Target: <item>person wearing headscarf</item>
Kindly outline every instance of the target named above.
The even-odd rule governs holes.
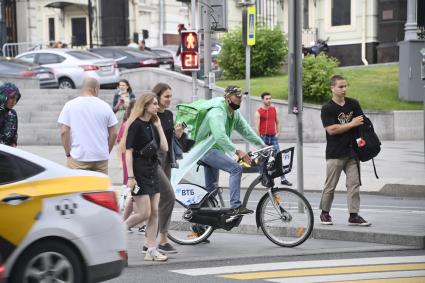
[[[17,146],[18,130],[18,119],[16,111],[13,109],[21,97],[20,92],[18,88],[15,84],[8,82],[0,83],[0,144],[3,144],[15,147]]]

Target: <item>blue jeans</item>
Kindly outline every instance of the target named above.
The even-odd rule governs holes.
[[[230,208],[236,208],[241,205],[240,196],[240,188],[242,173],[242,167],[234,160],[228,156],[222,151],[217,149],[211,149],[200,159],[210,167],[204,167],[205,171],[205,177],[206,189],[211,192],[215,189],[218,182],[219,176],[219,170],[222,170],[230,174],[229,182],[230,198]]]
[[[280,149],[277,137],[276,136],[266,135],[260,135],[261,139],[263,140],[265,144],[270,146],[271,144],[274,148],[274,152],[275,156],[279,151],[280,153]],[[282,180],[286,180],[285,175],[282,175],[281,178]]]
[[[260,135],[261,139],[263,140],[266,145],[273,145],[275,154],[279,152],[280,150],[280,149],[277,137],[275,136],[267,135]]]

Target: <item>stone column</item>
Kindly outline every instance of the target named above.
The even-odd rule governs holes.
[[[416,11],[416,0],[408,0],[407,5],[407,20],[405,26],[405,36],[404,40],[406,41],[411,40],[416,40],[417,38],[417,32]]]

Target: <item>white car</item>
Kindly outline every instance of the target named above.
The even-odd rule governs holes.
[[[52,68],[59,82],[59,88],[81,88],[83,81],[86,76],[96,78],[99,82],[102,88],[115,88],[119,82],[120,76],[119,68],[114,60],[110,59],[106,59],[96,54],[84,50],[72,49],[53,48],[51,49],[47,49],[31,51],[19,54],[16,58],[29,62]]]
[[[103,281],[120,275],[126,263],[127,258],[125,229],[119,212],[115,193],[112,189],[110,179],[104,174],[80,170],[72,170],[45,159],[21,150],[0,144],[0,257],[4,262],[7,282],[19,283],[28,282],[71,282],[78,283]]]

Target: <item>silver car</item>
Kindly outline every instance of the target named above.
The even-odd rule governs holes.
[[[116,87],[119,81],[120,73],[115,61],[110,59],[106,59],[96,54],[86,51],[74,49],[66,49],[57,48],[53,49],[48,49],[25,52],[16,56],[16,58],[29,62],[49,67],[53,69],[59,82],[59,88],[82,88],[83,79],[87,76],[95,78],[98,80],[102,88],[112,88]]]

